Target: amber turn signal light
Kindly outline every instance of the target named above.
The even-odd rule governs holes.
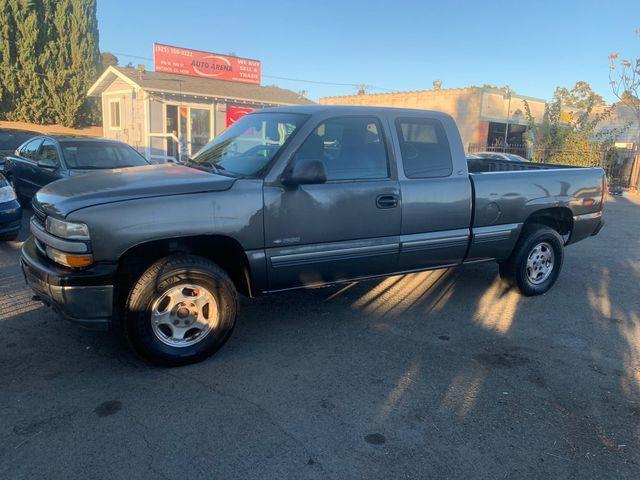
[[[69,254],[58,250],[48,246],[46,249],[47,256],[57,263],[72,268],[85,268],[89,266],[93,263],[93,257],[89,254],[84,254],[80,255],[76,254]]]

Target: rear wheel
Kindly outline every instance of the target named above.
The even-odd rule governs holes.
[[[158,261],[147,270],[133,286],[125,308],[125,332],[133,348],[145,358],[156,364],[174,366],[197,362],[211,355],[221,348],[230,336],[234,328],[238,309],[238,297],[235,287],[225,272],[212,262],[204,258],[190,255],[178,255]]]
[[[525,227],[511,255],[508,260],[500,264],[500,277],[508,283],[517,286],[523,295],[531,296],[543,294],[551,288],[558,278],[563,262],[563,241],[561,236],[554,230],[544,225],[532,224]]]

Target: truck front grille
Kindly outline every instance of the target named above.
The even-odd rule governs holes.
[[[32,202],[32,209],[34,213],[33,219],[44,229],[45,228],[46,220],[46,214],[36,206],[35,202]]]

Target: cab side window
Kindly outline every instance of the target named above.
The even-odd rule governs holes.
[[[20,156],[30,159],[35,160],[39,148],[44,139],[39,138],[31,141],[26,144],[20,151]]]
[[[58,164],[58,156],[57,149],[53,141],[46,139],[48,140],[44,140],[37,157],[38,160],[45,160],[50,161],[53,163]]]
[[[396,119],[396,126],[405,174],[407,178],[428,178],[445,177],[451,175],[453,169],[449,143],[443,126],[440,121],[433,119],[408,117]]]
[[[296,159],[310,159],[321,160],[325,165],[328,181],[379,179],[384,179],[389,177],[387,153],[380,122],[374,117],[336,117],[322,122],[307,138],[296,154]]]

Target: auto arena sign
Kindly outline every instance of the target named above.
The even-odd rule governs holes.
[[[209,78],[255,84],[261,84],[261,61],[188,49],[154,43],[154,67],[155,71]]]

